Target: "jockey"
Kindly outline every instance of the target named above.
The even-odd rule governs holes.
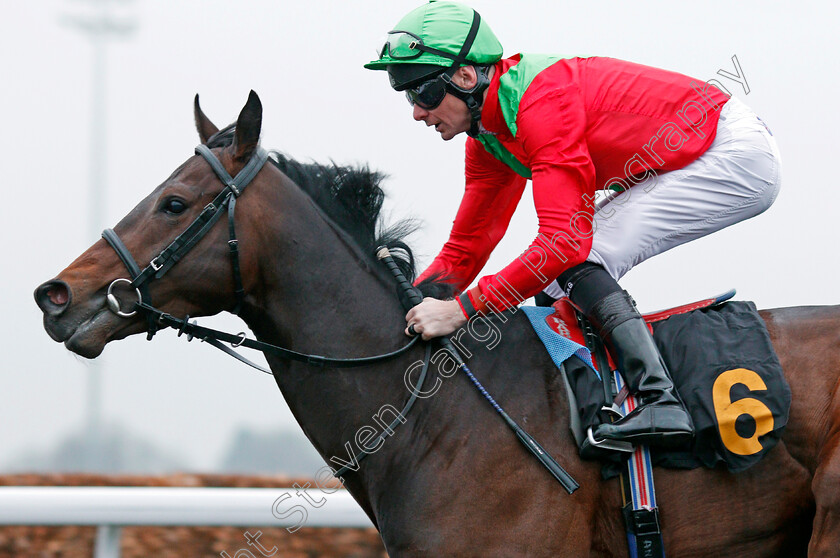
[[[407,313],[408,332],[418,332],[425,339],[451,334],[474,315],[503,311],[533,296],[549,301],[565,295],[589,318],[604,339],[641,406],[615,423],[602,425],[593,433],[598,438],[656,445],[680,445],[691,439],[694,428],[648,329],[629,294],[616,282],[638,262],[761,213],[774,202],[780,183],[780,163],[776,142],[767,128],[747,106],[713,86],[680,74],[610,58],[574,58],[529,53],[502,59],[502,46],[485,21],[472,9],[456,2],[432,1],[410,12],[389,33],[378,58],[364,67],[387,71],[392,89],[405,92],[416,120],[433,127],[446,141],[466,131],[465,192],[447,243],[418,281],[437,275],[448,277],[462,294],[451,301],[428,298]],[[539,222],[538,235],[524,253],[496,274],[484,276],[467,291],[505,232],[528,179],[532,180],[534,202]]]

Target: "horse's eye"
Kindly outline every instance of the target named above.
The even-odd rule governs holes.
[[[162,209],[168,213],[173,214],[179,214],[186,210],[187,206],[183,201],[177,198],[170,198],[164,202]]]

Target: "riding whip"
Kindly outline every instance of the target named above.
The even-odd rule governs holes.
[[[580,485],[571,476],[531,435],[526,432],[509,416],[486,390],[472,373],[451,341],[445,337],[438,337],[437,341],[449,352],[459,367],[487,400],[502,417],[525,447],[539,460],[571,495]],[[411,307],[418,305],[422,302],[422,296],[418,289],[409,283],[389,252],[388,248],[383,246],[378,249],[377,256],[388,268],[394,276],[400,288],[409,300]]]

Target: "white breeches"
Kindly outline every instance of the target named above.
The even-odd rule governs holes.
[[[595,214],[595,229],[592,248],[588,260],[601,265],[617,280],[642,261],[680,245],[760,214],[774,202],[781,184],[780,157],[775,139],[760,119],[744,104],[733,97],[722,107],[715,140],[706,152],[686,167],[659,175],[653,175],[599,205]],[[564,294],[555,280],[544,291],[556,299]]]

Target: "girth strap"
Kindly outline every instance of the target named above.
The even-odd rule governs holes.
[[[647,446],[632,447],[624,442],[604,440],[598,443],[598,447],[620,451],[626,451],[617,444],[627,445],[632,453],[621,469],[620,483],[622,494],[622,513],[624,517],[630,558],[665,558],[654,486],[650,451]],[[583,314],[575,309],[578,324],[584,335],[587,347],[595,358],[603,384],[605,406],[601,410],[602,418],[614,422],[615,416],[611,413],[603,413],[611,409],[621,416],[628,414],[638,404],[632,396],[628,397],[628,389],[619,371],[612,371],[603,341]],[[613,378],[618,395],[613,392]],[[626,304],[622,309],[627,310]]]

